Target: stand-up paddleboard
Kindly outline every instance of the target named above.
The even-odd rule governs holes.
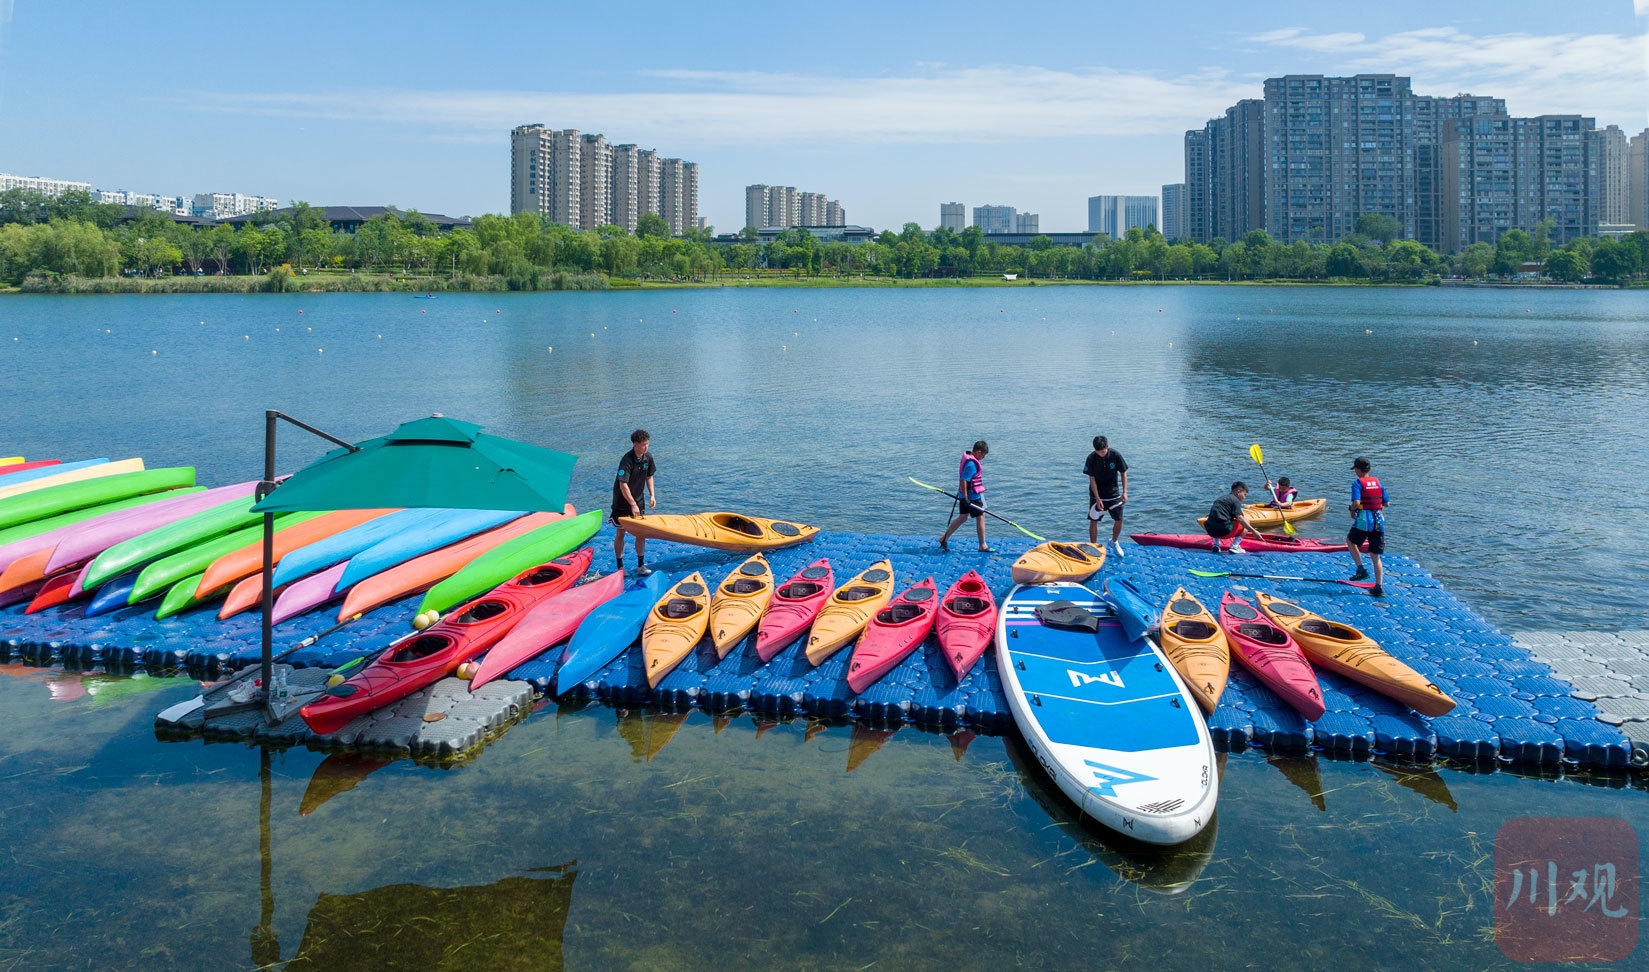
[[[998,613],[997,662],[1014,718],[1039,763],[1068,797],[1103,825],[1138,840],[1168,846],[1191,839],[1211,821],[1219,795],[1214,748],[1201,712],[1182,681],[1151,640],[1129,641],[1107,602],[1079,583],[1015,586]]]

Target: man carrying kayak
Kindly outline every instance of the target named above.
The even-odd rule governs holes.
[[[1238,481],[1232,484],[1230,492],[1214,501],[1204,522],[1205,531],[1212,539],[1212,551],[1216,553],[1229,552],[1235,554],[1247,553],[1240,547],[1240,538],[1245,532],[1259,540],[1262,534],[1246,519],[1244,505],[1248,491],[1245,483]],[[1222,551],[1222,541],[1229,541],[1226,547]]]
[[[619,522],[620,517],[630,516],[639,517],[643,515],[643,502],[649,508],[656,508],[656,491],[654,487],[656,464],[649,452],[650,436],[645,430],[637,429],[630,436],[632,447],[621,456],[613,488],[611,519],[615,527],[614,548],[618,571],[624,572],[624,545],[626,531]],[[644,564],[645,538],[637,535],[634,540],[637,563],[636,575],[645,577],[653,572]]]
[[[1112,542],[1119,558],[1124,556],[1120,542],[1123,525],[1123,508],[1127,501],[1128,465],[1120,453],[1110,449],[1106,436],[1097,436],[1092,440],[1093,450],[1086,459],[1084,471],[1088,481],[1088,496],[1090,503],[1088,515],[1090,543],[1098,543],[1098,525],[1108,513],[1112,519]]]
[[[971,517],[976,521],[979,551],[983,553],[994,552],[987,544],[986,539],[984,485],[982,475],[982,460],[988,453],[988,445],[983,439],[975,442],[970,450],[963,453],[959,465],[957,494],[960,501],[960,513],[952,520],[939,540],[941,550],[948,551],[948,541],[951,535]]]
[[[1349,508],[1353,518],[1352,526],[1347,536],[1347,545],[1356,570],[1351,579],[1357,581],[1368,579],[1370,575],[1363,565],[1360,548],[1366,541],[1373,566],[1373,586],[1370,592],[1373,597],[1384,597],[1382,556],[1385,544],[1385,529],[1383,510],[1389,503],[1389,496],[1379,479],[1371,474],[1371,461],[1366,457],[1356,457],[1353,467],[1352,501]]]

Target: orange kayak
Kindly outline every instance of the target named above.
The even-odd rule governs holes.
[[[22,589],[44,579],[46,567],[55,548],[53,545],[18,558],[0,572],[0,603],[5,603],[5,595],[16,589]]]
[[[274,535],[274,562],[278,561],[288,553],[393,511],[389,509],[335,510],[279,530]],[[218,558],[207,567],[195,591],[195,598],[204,598],[211,593],[261,571],[263,556],[263,543],[261,539]]]
[[[550,523],[573,515],[574,507],[569,503],[563,513],[538,512],[530,514],[458,543],[428,553],[360,581],[351,587],[337,616],[339,622],[427,588],[452,575],[485,552],[507,541]]]

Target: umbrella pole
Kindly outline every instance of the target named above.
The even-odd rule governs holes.
[[[274,594],[272,584],[274,537],[274,512],[264,512],[263,517],[263,554],[261,640],[261,663],[262,695],[268,699],[272,680],[272,649]],[[257,489],[257,498],[260,502],[275,486],[276,468],[276,423],[280,413],[275,410],[266,410],[265,462],[264,475]]]

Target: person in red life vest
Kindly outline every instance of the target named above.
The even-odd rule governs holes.
[[[1248,491],[1245,483],[1238,481],[1232,484],[1230,492],[1214,501],[1204,522],[1205,531],[1212,541],[1212,552],[1217,554],[1228,551],[1235,554],[1247,553],[1240,547],[1240,538],[1245,532],[1259,540],[1261,535],[1246,518],[1244,504]],[[1222,551],[1222,541],[1229,542]]]
[[[1292,487],[1289,477],[1279,477],[1276,483],[1266,482],[1265,487],[1271,493],[1270,507],[1278,509],[1290,509],[1298,497],[1298,490]]]
[[[1385,548],[1385,524],[1383,512],[1390,503],[1390,497],[1380,480],[1371,474],[1371,461],[1366,457],[1356,457],[1353,466],[1352,502],[1349,507],[1354,522],[1347,536],[1348,548],[1356,570],[1350,580],[1357,581],[1368,579],[1370,575],[1363,565],[1360,548],[1366,542],[1372,563],[1374,585],[1370,592],[1373,597],[1384,597],[1382,556]]]
[[[988,453],[988,445],[983,439],[974,443],[972,449],[963,454],[959,464],[957,493],[960,500],[960,513],[952,520],[939,540],[940,549],[948,551],[949,537],[970,518],[975,520],[978,535],[979,551],[983,553],[994,552],[987,544],[986,539],[984,484],[982,473],[982,460]]]

